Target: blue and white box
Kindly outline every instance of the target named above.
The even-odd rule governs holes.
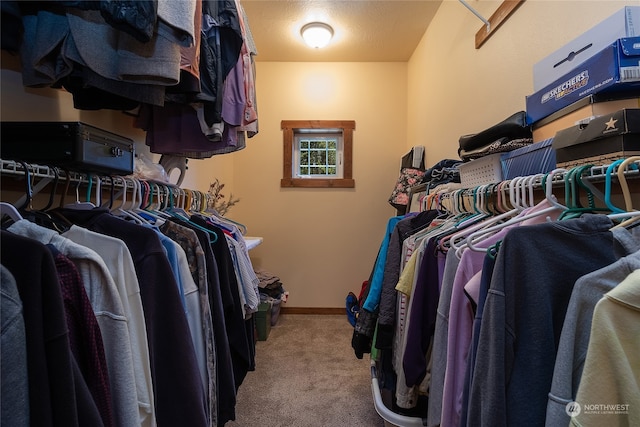
[[[533,65],[533,91],[537,92],[573,70],[582,63],[608,46],[618,39],[640,36],[640,6],[625,6],[593,27]]]
[[[620,38],[565,75],[526,98],[527,122],[532,124],[561,109],[587,96],[596,94],[619,93],[626,90],[632,95],[640,91],[640,37]]]

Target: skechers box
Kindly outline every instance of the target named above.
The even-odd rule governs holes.
[[[620,93],[636,91],[640,88],[640,37],[631,37],[617,40],[570,72],[549,85],[531,95],[526,97],[527,122],[534,123],[571,104],[590,95],[597,94],[601,100],[605,100],[608,93],[612,99],[620,98]]]
[[[624,157],[640,154],[640,109],[623,109],[612,114],[597,117],[585,125],[578,125],[557,132],[551,144],[556,153],[557,166],[566,168],[589,163],[597,165],[606,164]]]
[[[533,65],[533,91],[537,92],[570,72],[582,63],[605,48],[618,39],[640,36],[640,6],[626,6],[616,12]]]

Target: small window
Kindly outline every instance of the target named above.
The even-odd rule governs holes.
[[[294,166],[296,167],[295,178],[342,178],[343,171],[342,146],[342,130],[334,129],[321,129],[318,133],[312,132],[302,132],[298,133],[294,132]]]
[[[327,187],[350,188],[356,187],[352,175],[352,135],[356,123],[352,121],[283,121],[281,125],[283,132],[283,178],[281,182],[281,187],[315,187],[322,188]]]

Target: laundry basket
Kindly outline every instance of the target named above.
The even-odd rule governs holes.
[[[384,421],[386,427],[421,427],[425,425],[423,422],[422,418],[416,417],[411,417],[398,414],[389,409],[384,403],[381,393],[377,375],[376,363],[372,358],[371,363],[371,385],[374,403],[376,411]]]

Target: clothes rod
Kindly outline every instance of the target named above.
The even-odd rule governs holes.
[[[486,31],[489,32],[491,31],[491,26],[490,21],[486,19],[478,12],[464,0],[459,0],[460,4],[461,3],[477,17],[486,25]]]
[[[30,194],[26,194],[13,204],[20,206],[29,198],[36,195],[57,178],[60,183],[68,181],[75,186],[82,185],[88,185],[92,183],[97,187],[108,188],[113,187],[119,189],[118,193],[114,194],[115,199],[121,197],[125,188],[128,190],[134,190],[130,185],[125,187],[124,180],[130,180],[145,181],[151,184],[152,192],[157,185],[172,189],[172,192],[179,194],[187,192],[192,194],[201,193],[208,199],[209,195],[199,191],[185,189],[167,182],[121,175],[107,175],[99,173],[82,172],[65,170],[58,167],[4,159],[0,159],[0,172],[3,176],[26,177],[25,165],[28,169],[28,175],[34,186],[29,185]],[[37,183],[33,183],[35,177],[39,179]]]

